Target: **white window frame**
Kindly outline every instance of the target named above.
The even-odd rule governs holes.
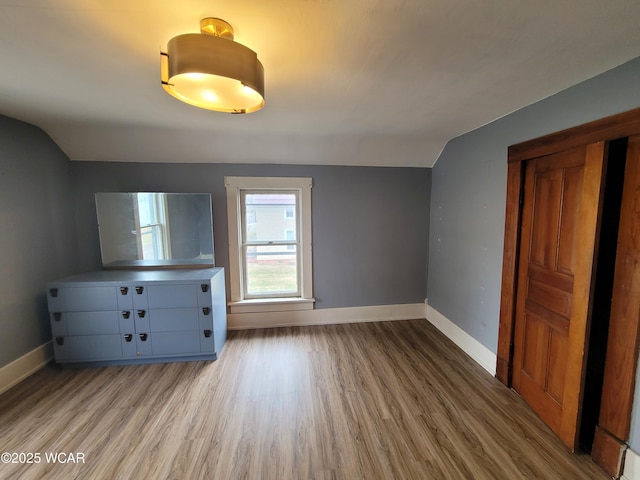
[[[312,179],[308,177],[236,177],[230,176],[225,178],[227,202],[229,249],[230,309],[231,313],[252,313],[289,310],[312,310],[314,304],[312,278],[311,193]],[[241,193],[245,190],[273,191],[290,190],[297,190],[299,204],[296,209],[299,215],[300,228],[298,242],[300,250],[300,295],[295,297],[280,297],[253,299],[244,298],[244,281],[242,267],[242,249],[240,243],[242,235]]]

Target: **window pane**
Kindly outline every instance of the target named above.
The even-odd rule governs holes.
[[[245,243],[255,242],[296,240],[296,222],[295,215],[290,212],[295,212],[296,200],[296,193],[248,193],[244,195],[244,221]],[[293,231],[293,237],[287,236],[287,231]]]
[[[160,223],[162,223],[162,213],[160,210],[161,206],[156,201],[158,196],[154,193],[138,193],[137,196],[139,220],[140,226],[145,226]]]
[[[297,254],[295,246],[283,245],[271,245],[267,246],[246,246],[246,271],[247,295],[271,295],[275,294],[286,295],[294,295],[298,293],[297,267]]]
[[[161,225],[156,225],[154,226],[141,227],[140,231],[142,251],[142,259],[165,259],[162,230]]]

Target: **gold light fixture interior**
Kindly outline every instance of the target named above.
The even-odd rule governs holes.
[[[163,89],[180,101],[200,108],[231,113],[250,113],[261,109],[264,105],[264,69],[255,52],[233,40],[234,34],[232,26],[223,19],[208,17],[200,21],[200,33],[183,34],[172,38],[167,45],[167,53],[161,53],[161,78]]]

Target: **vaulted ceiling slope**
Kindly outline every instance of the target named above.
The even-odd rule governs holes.
[[[448,140],[497,118],[621,64],[640,55],[640,3],[626,0],[539,1],[413,0],[0,0],[0,113],[35,124],[45,130],[73,161],[218,162],[408,166],[431,167]],[[174,35],[199,32],[199,20],[208,16],[224,18],[235,28],[235,40],[256,51],[265,69],[266,105],[262,111],[245,115],[232,115],[202,110],[180,103],[165,93],[160,85],[159,54]]]

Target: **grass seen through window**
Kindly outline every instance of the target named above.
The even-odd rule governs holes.
[[[288,264],[272,263],[247,263],[247,282],[248,292],[252,294],[287,293],[297,292],[297,273],[295,263]]]

